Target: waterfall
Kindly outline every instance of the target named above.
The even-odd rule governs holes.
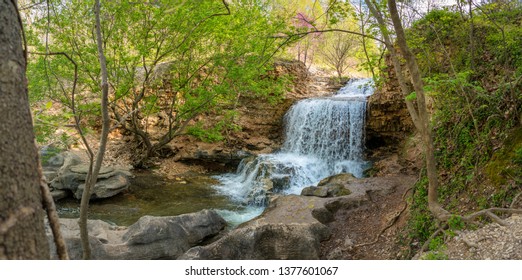
[[[222,193],[231,197],[242,209],[238,211],[229,211],[223,210],[221,214],[232,223],[239,223],[259,215],[267,204],[267,198],[270,193],[299,194],[302,188],[316,184],[326,177],[345,172],[351,173],[357,177],[361,177],[368,164],[363,158],[365,116],[366,112],[366,98],[374,92],[369,79],[359,79],[351,82],[342,88],[333,96],[325,98],[313,98],[302,100],[293,105],[284,117],[285,127],[285,141],[280,151],[272,154],[265,154],[243,160],[240,164],[236,173],[217,176],[221,184],[214,187]]]

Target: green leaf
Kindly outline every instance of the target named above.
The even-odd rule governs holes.
[[[53,103],[52,105],[52,101],[48,101],[45,105],[45,109],[48,110],[52,107]]]
[[[410,93],[410,94],[406,96],[406,100],[409,101],[414,101],[416,98],[416,92],[414,92]]]

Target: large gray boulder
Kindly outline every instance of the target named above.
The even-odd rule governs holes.
[[[106,198],[111,197],[129,188],[131,174],[129,171],[112,167],[101,167],[96,183],[92,191],[91,199]],[[85,185],[85,181],[88,171],[88,165],[75,165],[70,168],[70,171],[62,176],[62,182],[57,182],[59,186],[56,188],[61,189],[65,188],[72,191],[76,199],[81,199]],[[69,180],[71,180],[70,184],[65,183],[63,182]]]
[[[92,259],[118,259],[122,260],[139,259],[176,259],[192,247],[220,233],[226,227],[226,222],[215,212],[211,210],[203,210],[198,212],[176,216],[160,217],[144,216],[134,224],[128,227],[115,226],[100,220],[88,220],[89,241],[92,249]],[[60,219],[61,229],[67,245],[69,255],[71,259],[82,259],[82,250],[78,223],[78,219]],[[49,226],[47,232],[53,259],[57,258]]]
[[[330,234],[328,227],[315,218],[313,213],[316,208],[324,208],[324,202],[315,197],[292,196],[278,196],[271,201],[269,206],[261,216],[231,231],[217,241],[206,246],[193,247],[178,259],[301,259],[319,259],[320,253],[320,242],[329,238]]]
[[[42,159],[43,172],[49,182],[51,193],[56,201],[71,194],[77,199],[81,199],[82,194],[85,187],[86,177],[89,169],[89,165],[83,164],[81,158],[73,152],[64,152],[49,156],[49,152],[45,152],[45,160]],[[127,169],[111,167],[102,167],[99,173],[97,182],[92,191],[91,199],[108,198],[128,189],[130,185],[130,178],[132,175]]]
[[[210,245],[204,247],[200,246],[192,248],[182,255],[179,259],[226,259],[233,260],[237,259],[264,260],[276,259],[281,260],[310,259],[319,259],[320,249],[320,242],[329,238],[329,232],[327,227],[318,223],[310,224],[280,224],[269,224],[251,225],[237,229]]]

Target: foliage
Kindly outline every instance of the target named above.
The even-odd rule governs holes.
[[[194,136],[199,139],[205,142],[216,142],[221,141],[227,138],[223,135],[233,131],[238,131],[242,128],[233,122],[234,118],[237,116],[237,112],[233,111],[229,111],[224,114],[222,119],[211,125],[207,124],[206,125],[202,122],[197,122],[193,125],[187,128],[187,134]]]
[[[451,230],[459,230],[463,229],[465,225],[463,221],[460,217],[456,216],[452,216],[448,221],[448,225]]]
[[[444,253],[437,251],[429,251],[424,258],[424,260],[446,260],[449,258]]]
[[[521,175],[519,161],[522,142],[520,130],[522,103],[521,86],[522,64],[522,6],[513,2],[487,4],[474,9],[472,17],[467,13],[445,9],[434,10],[414,23],[407,32],[408,42],[417,57],[424,77],[425,89],[431,99],[432,109],[432,121],[435,132],[436,155],[441,183],[439,195],[446,208],[455,213],[492,207],[508,207],[512,199],[520,190]],[[411,236],[422,243],[436,229],[425,215],[427,204],[421,194],[422,189],[417,185],[412,204]],[[449,219],[450,230],[462,228],[462,221]]]
[[[410,205],[411,217],[408,222],[408,226],[411,239],[416,240],[421,244],[427,240],[430,236],[437,228],[434,218],[431,215],[427,206],[427,192],[428,180],[424,175],[414,186],[413,194],[409,203]]]
[[[217,1],[201,0],[197,1],[157,1],[153,2],[119,1],[105,2],[102,8],[102,31],[108,66],[111,99],[110,104],[113,117],[123,129],[134,134],[143,145],[144,160],[178,135],[198,116],[210,111],[234,110],[240,96],[253,96],[275,102],[280,99],[287,79],[270,77],[271,61],[279,46],[278,39],[272,35],[281,31],[281,20],[271,14],[266,1],[256,0],[242,0],[227,4]],[[99,113],[99,91],[98,78],[100,74],[95,43],[92,36],[92,1],[50,1],[51,14],[36,19],[31,32],[30,43],[41,52],[51,51],[68,53],[78,65],[79,76],[75,95],[78,114],[96,121]],[[71,94],[74,69],[72,63],[59,56],[44,56],[34,59],[29,67],[34,76],[30,81],[32,99],[45,101],[51,99],[61,103],[66,108],[72,106]],[[162,129],[156,132],[150,129],[159,117]],[[48,43],[40,40],[47,33],[52,39]],[[219,141],[220,137],[209,137],[215,133],[209,130],[208,138]],[[192,133],[202,132],[201,127],[191,129]]]

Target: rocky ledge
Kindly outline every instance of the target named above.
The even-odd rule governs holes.
[[[92,251],[92,259],[101,260],[113,259],[128,260],[151,259],[175,259],[191,248],[220,233],[225,228],[226,223],[215,211],[204,210],[199,212],[177,216],[159,217],[145,216],[129,227],[115,226],[100,220],[88,220],[89,241]],[[82,259],[82,250],[78,223],[78,219],[60,219],[61,229],[68,249],[69,257],[73,259]],[[46,230],[49,241],[51,245],[52,259],[57,259],[49,225]]]
[[[370,193],[380,193],[384,195],[395,190],[399,181],[392,178],[371,178],[357,179],[347,174],[341,174],[325,180],[323,186],[329,185],[343,188],[342,193],[349,194],[335,197],[326,197],[294,195],[284,196],[274,196],[271,200],[268,207],[261,216],[238,227],[211,244],[204,246],[197,246],[189,250],[179,257],[179,259],[316,259],[321,258],[321,243],[331,238],[331,232],[330,223],[334,221],[336,213],[340,210],[347,210],[356,208],[370,201]]]

